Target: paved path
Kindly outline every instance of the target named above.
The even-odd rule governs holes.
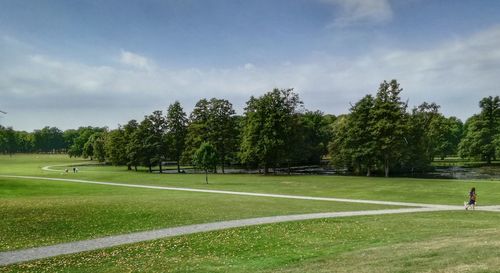
[[[404,208],[400,209],[372,210],[324,213],[320,213],[279,216],[256,218],[225,221],[168,228],[150,231],[132,233],[128,234],[105,237],[101,238],[54,245],[14,251],[4,252],[0,252],[0,265],[6,265],[62,255],[94,250],[127,244],[140,242],[175,236],[226,229],[249,226],[293,221],[341,217],[371,215],[407,213],[439,211],[444,210],[440,208]]]

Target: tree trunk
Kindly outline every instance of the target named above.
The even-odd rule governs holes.
[[[131,165],[127,165],[127,170],[132,170]]]
[[[180,162],[181,161],[177,160],[177,170],[179,174],[180,172]]]
[[[134,165],[134,169],[137,173],[137,165]]]
[[[225,172],[225,168],[224,159],[222,162],[221,169],[223,175]]]
[[[385,157],[384,163],[384,167],[385,177],[389,177],[389,160],[387,154]]]
[[[158,165],[159,165],[159,171],[161,175],[162,172],[162,164],[161,159]]]
[[[264,165],[264,175],[267,175],[269,172],[269,167],[266,165]]]
[[[209,170],[205,169],[206,179],[206,184],[208,184],[208,171]]]
[[[487,156],[487,165],[491,165],[491,156]]]
[[[367,173],[366,175],[368,178],[371,174],[371,171],[369,166],[367,169]]]
[[[152,165],[150,164],[149,163],[148,168],[150,173],[152,173]]]

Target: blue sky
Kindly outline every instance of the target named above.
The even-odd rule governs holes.
[[[425,101],[439,103],[444,113],[464,119],[478,111],[477,103],[483,96],[500,94],[498,75],[500,70],[500,2],[492,0],[473,1],[449,0],[316,0],[242,1],[238,0],[114,1],[17,1],[1,0],[0,5],[0,109],[10,112],[0,119],[1,124],[27,130],[49,125],[64,129],[87,125],[115,127],[133,118],[139,119],[156,109],[165,110],[169,104],[178,99],[189,112],[199,98],[221,97],[229,99],[240,114],[250,95],[259,95],[275,87],[284,88],[294,87],[308,108],[334,114],[347,113],[350,103],[369,93],[375,93],[380,81],[397,78],[404,89],[403,95],[413,106]]]

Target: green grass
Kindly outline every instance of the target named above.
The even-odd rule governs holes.
[[[0,267],[0,272],[438,272],[500,272],[500,259],[498,255],[500,244],[500,212],[457,211],[339,218],[272,224],[189,235],[52,258],[15,265]],[[131,188],[26,179],[0,178],[0,251],[36,246],[143,230],[232,219],[299,213],[386,208],[387,206],[241,196]],[[42,166],[85,161],[60,155],[16,155],[12,157],[0,156],[0,174],[10,174],[82,179],[126,183],[285,194],[460,205],[472,185],[478,189],[479,205],[500,205],[500,181],[467,181],[428,179],[348,177],[337,176],[272,176],[250,175],[209,175],[210,184],[204,184],[204,175],[176,174],[149,174],[143,170],[139,172],[127,171],[123,167],[101,166],[80,166],[80,174],[41,171]]]
[[[3,272],[499,272],[500,262],[498,251],[500,244],[500,214],[480,212],[440,212],[397,215],[372,216],[330,219],[283,223],[197,234],[147,242],[42,260],[4,268]]]
[[[479,205],[494,205],[499,203],[500,197],[500,181],[488,180],[469,181],[465,180],[435,179],[388,178],[300,175],[293,176],[233,175],[225,174],[209,175],[209,185],[204,184],[204,174],[150,174],[144,171],[136,172],[127,170],[123,167],[102,166],[98,167],[78,167],[82,171],[78,174],[57,172],[48,172],[40,170],[42,166],[75,162],[86,162],[82,160],[70,159],[66,156],[39,156],[35,158],[31,155],[16,155],[11,158],[5,156],[0,158],[0,174],[12,174],[85,179],[96,181],[107,181],[125,183],[169,186],[224,190],[318,196],[378,200],[460,205],[466,198],[467,193],[473,186],[477,188]]]
[[[225,220],[289,214],[387,208],[388,206],[318,201],[290,200],[284,199],[199,193],[116,187],[59,182],[0,178],[0,214],[2,218],[0,225],[0,251],[37,246],[124,233],[168,227]]]

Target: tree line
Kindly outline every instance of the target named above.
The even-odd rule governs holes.
[[[230,101],[216,98],[199,100],[188,117],[178,100],[167,107],[166,112],[155,111],[140,121],[132,120],[116,129],[93,127],[83,127],[62,131],[55,127],[47,127],[31,132],[18,131],[0,126],[0,151],[4,153],[28,152],[45,153],[66,153],[73,157],[81,157],[126,167],[131,170],[143,165],[150,171],[157,167],[161,173],[165,161],[176,161],[178,173],[182,164],[201,166],[205,171],[224,172],[227,165],[237,165],[261,170],[266,173],[277,168],[286,169],[294,166],[317,165],[326,158],[334,166],[359,174],[371,175],[374,171],[388,176],[390,172],[418,172],[427,170],[435,157],[442,158],[452,155],[483,160],[490,163],[500,157],[500,100],[498,96],[483,98],[479,104],[481,111],[468,119],[464,124],[457,117],[446,117],[439,112],[440,106],[434,103],[425,102],[411,109],[401,97],[402,88],[396,80],[382,82],[374,95],[367,95],[352,105],[348,114],[335,116],[305,109],[303,103],[293,89],[275,89],[257,97],[251,97],[247,102],[243,115],[237,115]]]

